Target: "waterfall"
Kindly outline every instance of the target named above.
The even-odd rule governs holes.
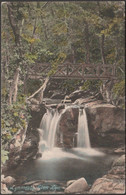
[[[47,144],[48,145],[50,149],[54,147],[55,141],[55,136],[58,125],[59,120],[60,116],[60,115],[57,110],[56,110],[53,116],[52,120],[50,124],[49,131],[48,135]]]
[[[46,148],[47,149],[49,150],[54,148],[55,144],[56,130],[57,132],[59,122],[61,117],[63,113],[65,113],[67,109],[72,108],[74,107],[72,106],[67,106],[66,108],[59,113],[57,109],[48,109],[46,113],[44,115],[41,121],[39,129],[40,135],[39,152],[43,152]],[[76,133],[77,137],[77,148],[90,148],[90,142],[88,130],[87,118],[86,114],[85,109],[80,109],[79,107],[78,125],[78,132]],[[63,146],[63,134],[64,133],[60,132],[60,142]],[[74,148],[75,137],[73,137],[73,146]]]
[[[41,151],[46,148],[51,149],[54,147],[55,141],[55,136],[58,125],[59,119],[61,115],[62,114],[59,114],[58,110],[53,109],[52,109],[49,110],[48,108],[47,113],[45,113],[41,121],[39,129],[40,134],[40,138],[39,151],[43,152]]]
[[[90,147],[90,142],[88,128],[87,118],[86,114],[85,109],[79,109],[78,125],[78,132],[77,143],[77,147],[82,148],[90,148],[91,146]]]

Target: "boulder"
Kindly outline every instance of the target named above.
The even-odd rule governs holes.
[[[93,104],[93,102],[85,105],[87,116],[89,132],[90,136],[90,140],[93,147],[101,146],[118,147],[124,143],[125,121],[125,113],[123,109],[116,107],[110,104],[104,104],[106,103],[100,104]]]
[[[120,182],[116,180],[114,182],[113,179],[101,178],[100,178],[96,180],[91,188],[92,189],[88,192],[91,194],[124,194],[125,192],[125,183]]]
[[[14,184],[15,180],[16,181],[13,177],[9,176],[8,176],[4,178],[2,182],[8,186],[12,186],[10,185]]]
[[[56,133],[56,146],[61,147],[63,142],[63,146],[66,148],[72,148],[74,143],[73,144],[73,140],[77,131],[78,119],[78,108],[69,108],[64,111],[64,112],[61,116],[59,123],[59,129]],[[61,144],[61,133],[63,138],[62,142]],[[74,141],[76,142],[76,140]],[[76,147],[76,143],[75,144]]]
[[[65,189],[65,193],[81,193],[87,190],[88,189],[88,185],[85,179],[83,178],[81,178],[75,181]]]
[[[123,109],[119,108],[116,107],[110,104],[98,104],[94,105],[86,105],[86,109],[88,113],[89,114],[91,119],[95,119],[90,121],[94,124],[95,130],[100,129],[101,132],[106,132],[112,130],[112,129],[120,131],[124,131],[125,127],[125,111]]]
[[[114,161],[112,165],[111,170],[107,171],[109,172],[101,178],[98,178],[93,184],[89,192],[91,194],[124,194],[125,192],[125,155],[122,155],[122,156],[118,158],[115,160]]]
[[[12,194],[12,192],[8,190],[7,186],[5,185],[7,184],[1,183],[1,194]]]

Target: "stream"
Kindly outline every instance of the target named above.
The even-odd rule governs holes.
[[[15,178],[16,178],[17,183],[15,187],[10,189],[14,194],[21,193],[25,194],[26,190],[30,193],[37,191],[42,192],[63,192],[66,185],[67,181],[74,180],[84,177],[89,185],[90,187],[96,179],[105,175],[110,168],[113,161],[116,157],[116,155],[110,154],[105,153],[102,149],[98,148],[92,148],[91,145],[89,136],[87,118],[85,109],[79,108],[78,123],[77,136],[77,146],[69,149],[64,147],[60,148],[55,146],[56,132],[59,127],[59,123],[61,115],[70,107],[68,106],[63,110],[59,114],[56,109],[47,110],[41,121],[39,130],[40,134],[39,152],[42,156],[40,158],[32,160],[23,164],[23,165],[15,169],[11,169],[8,174]],[[61,142],[63,142],[63,134],[61,134]]]

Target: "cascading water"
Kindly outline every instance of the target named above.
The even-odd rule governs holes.
[[[46,148],[47,147],[48,149],[52,149],[54,147],[55,141],[55,135],[58,125],[59,119],[61,115],[57,110],[53,109],[51,110],[47,110],[47,113],[45,113],[42,119],[39,130],[40,134],[40,138],[39,151],[42,152],[42,150]]]
[[[78,125],[78,132],[77,143],[77,147],[82,148],[91,148],[89,136],[88,125],[87,121],[87,117],[85,109],[79,109]]]
[[[46,113],[44,115],[41,122],[40,127],[40,139],[39,148],[39,152],[43,152],[46,149],[50,150],[54,148],[55,144],[55,138],[56,132],[58,128],[58,126],[60,119],[61,115],[65,112],[66,112],[67,109],[75,107],[73,106],[66,106],[64,110],[63,110],[59,113],[57,109],[48,109]],[[78,125],[78,129],[76,135],[77,133],[77,148],[91,149],[90,142],[88,128],[87,118],[86,113],[84,108],[82,109],[79,108]],[[61,131],[60,140],[62,143],[63,145],[63,135]],[[74,146],[74,137],[73,139],[73,148]]]

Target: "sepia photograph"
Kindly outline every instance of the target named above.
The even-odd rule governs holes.
[[[88,0],[64,1],[39,1],[9,0],[1,2],[1,194],[45,194],[49,195],[68,194],[74,195],[79,194],[125,194],[125,1],[92,1]]]

